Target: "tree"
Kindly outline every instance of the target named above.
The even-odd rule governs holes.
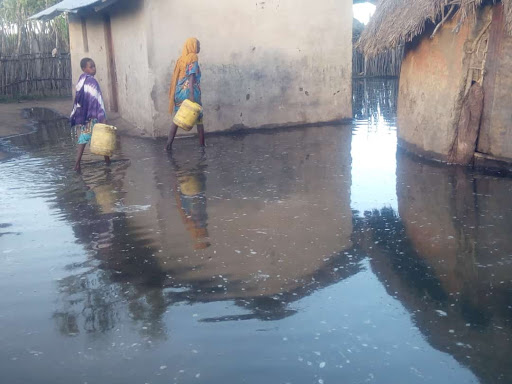
[[[68,51],[69,44],[68,25],[66,17],[63,14],[50,21],[33,21],[27,19],[32,15],[55,4],[59,0],[0,0],[0,56],[17,55],[27,53],[34,53],[34,47],[38,52],[49,53],[55,48],[61,51]]]

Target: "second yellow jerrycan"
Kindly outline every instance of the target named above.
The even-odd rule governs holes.
[[[100,123],[96,123],[93,128],[90,146],[91,153],[98,155],[107,156],[111,157],[116,147],[116,127]]]
[[[197,122],[198,119],[203,108],[198,104],[187,99],[181,104],[181,105],[173,120],[174,123],[181,128],[189,132]]]
[[[116,201],[116,196],[114,188],[111,184],[103,184],[92,188],[97,202],[101,209],[101,212],[105,214],[114,212],[115,205]]]
[[[194,196],[199,194],[205,190],[204,177],[202,178],[197,175],[184,175],[182,176],[178,176],[178,180],[181,193],[186,196]]]

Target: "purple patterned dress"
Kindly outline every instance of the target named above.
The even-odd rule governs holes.
[[[83,73],[80,77],[76,86],[76,94],[72,112],[71,111],[70,120],[72,126],[77,126],[80,130],[80,135],[78,140],[78,144],[86,144],[91,141],[92,132],[94,124],[106,122],[106,114],[102,94],[98,83],[93,76]]]

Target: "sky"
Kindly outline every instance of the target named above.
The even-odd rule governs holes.
[[[353,7],[354,18],[355,18],[364,24],[367,24],[371,16],[375,10],[375,5],[374,5],[370,3],[362,3],[358,4],[354,4]]]

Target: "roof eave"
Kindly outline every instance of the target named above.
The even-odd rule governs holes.
[[[80,10],[90,8],[97,12],[105,8],[118,1],[119,0],[64,0],[36,14],[29,17],[29,20],[36,20],[47,21],[52,19],[58,16],[63,13],[78,13]]]

